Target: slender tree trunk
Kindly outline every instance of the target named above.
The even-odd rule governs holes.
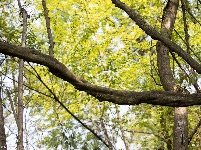
[[[156,47],[157,51],[157,63],[161,82],[165,90],[168,91],[179,92],[179,88],[178,88],[174,79],[172,71],[170,66],[169,53],[169,49],[163,44],[164,43],[158,42]],[[188,131],[187,112],[187,108],[183,107],[179,107],[174,109],[174,120],[173,141],[173,149],[176,150],[186,150],[188,147],[188,134],[187,136]],[[163,11],[163,14],[161,28],[161,33],[168,37],[169,38],[171,38],[171,34],[174,27],[174,24],[176,19],[177,9],[178,9],[179,1],[177,0],[168,0],[167,4]]]
[[[129,150],[130,149],[130,145],[127,139],[126,140],[126,136],[123,128],[121,123],[122,121],[120,114],[120,112],[118,108],[117,109],[117,105],[116,107],[117,121],[119,125],[120,130],[122,135],[121,137],[123,141],[125,146],[125,150]]]
[[[23,98],[23,76],[24,62],[21,58],[20,60],[19,63],[19,67],[18,84],[18,104],[17,121],[18,131],[17,146],[17,150],[22,150],[24,149],[23,142],[23,113],[24,109]],[[27,11],[23,8],[22,7],[20,0],[18,0],[18,4],[20,11],[20,13],[23,19],[23,23],[22,38],[21,42],[22,46],[22,47],[26,47],[26,40],[27,24],[27,20],[28,14],[27,16]]]
[[[1,95],[1,86],[0,88],[0,150],[7,150],[6,139],[5,131],[4,124],[3,109],[3,107]]]
[[[23,142],[23,114],[24,108],[23,104],[24,106],[23,101],[23,73],[24,61],[22,60],[20,60],[19,65],[19,69],[18,84],[18,112],[17,116],[19,117],[17,117],[18,133],[17,150],[22,150],[24,149]]]
[[[49,55],[53,57],[54,57],[54,52],[53,51],[54,47],[54,43],[51,30],[50,25],[50,17],[48,17],[48,12],[49,12],[47,7],[46,4],[46,0],[42,0],[42,5],[44,10],[44,14],[46,22],[46,26],[48,35],[49,43]]]

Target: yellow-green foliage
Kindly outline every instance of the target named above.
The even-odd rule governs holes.
[[[55,58],[66,65],[72,71],[77,75],[94,84],[117,89],[138,91],[153,90],[162,90],[157,72],[155,44],[157,43],[148,36],[130,19],[126,13],[115,7],[110,0],[46,0],[50,18],[53,37],[55,43],[54,52]],[[102,121],[107,127],[110,139],[113,144],[117,143],[117,138],[122,136],[122,127],[126,132],[126,139],[131,144],[140,144],[141,148],[160,149],[166,149],[166,140],[172,140],[173,113],[172,108],[147,105],[120,107],[107,102],[100,102],[86,93],[77,91],[73,86],[50,74],[47,68],[31,64],[36,70],[27,65],[25,70],[26,84],[35,90],[25,89],[29,91],[29,95],[26,95],[25,102],[31,110],[33,116],[42,116],[38,121],[38,128],[52,132],[44,138],[41,143],[50,148],[61,142],[54,139],[63,139],[63,129],[68,134],[70,143],[76,148],[76,144],[93,149],[98,146],[103,146],[101,142],[97,140],[77,123],[59,104],[55,102],[52,93],[48,90],[46,86],[50,89],[69,110],[103,137],[104,133],[100,125]],[[34,48],[44,53],[48,54],[48,40],[41,1],[37,0],[31,3],[34,13],[29,21],[28,47]],[[150,1],[144,0],[139,1],[135,0],[124,0],[124,2],[130,6],[142,16],[149,23],[157,30],[160,31],[161,18],[165,1],[154,0]],[[200,24],[193,22],[192,17],[187,16],[188,25],[189,27],[190,43],[196,55],[200,57],[200,43],[201,39]],[[179,10],[175,27],[172,40],[179,44],[185,49],[186,47],[183,41],[179,36],[184,37],[182,14]],[[184,80],[189,81],[188,86],[192,84],[171,58],[171,66],[174,67],[174,75],[179,84],[183,85]],[[190,108],[190,131],[196,123],[195,118],[198,119],[200,112],[197,107]],[[40,75],[41,80],[45,83],[45,85],[38,80],[36,72]],[[118,110],[122,116],[121,121],[117,118]],[[5,25],[0,16],[0,27]],[[67,149],[69,144],[64,142],[62,146]],[[11,40],[14,35],[10,33],[7,38]],[[185,66],[185,62],[181,61],[182,65]],[[78,132],[82,129],[83,135]],[[180,61],[180,57],[175,57]],[[195,144],[198,139],[194,139]],[[88,147],[85,145],[88,141]],[[196,116],[191,114],[199,114]],[[7,20],[12,17],[8,17]]]

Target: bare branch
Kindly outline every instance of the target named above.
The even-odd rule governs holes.
[[[116,108],[117,122],[118,122],[121,133],[122,134],[121,137],[124,143],[125,147],[126,150],[129,150],[130,145],[127,139],[126,140],[126,135],[121,123],[122,121],[122,119],[120,115],[120,112],[117,106],[114,107]]]
[[[12,112],[14,116],[14,118],[16,122],[17,126],[20,126],[18,125],[17,116],[17,111],[15,109],[12,98],[11,99],[11,94],[9,90],[7,88],[6,90],[6,94],[8,98],[8,99],[10,102]]]
[[[131,132],[135,134],[143,134],[152,135],[160,139],[166,143],[168,143],[168,140],[164,137],[163,136],[158,134],[159,133],[155,133],[143,131],[135,131],[131,130],[133,131],[127,130],[123,130],[126,132]]]
[[[105,104],[103,107],[102,113],[100,119],[100,124],[102,129],[105,136],[106,141],[107,140],[109,147],[110,150],[113,150],[113,146],[114,147],[108,134],[108,132],[106,128],[103,120],[103,116],[105,111]]]
[[[109,145],[103,140],[101,136],[100,136],[96,133],[95,132],[95,131],[88,126],[83,122],[68,109],[59,99],[56,95],[48,86],[42,79],[38,73],[33,67],[33,66],[30,65],[36,74],[37,75],[35,75],[38,79],[47,89],[53,96],[54,97],[53,99],[61,105],[74,119],[79,122],[82,126],[88,130],[107,147],[109,147]]]
[[[193,131],[190,135],[188,139],[189,139],[188,142],[189,143],[190,143],[193,137],[198,130],[201,125],[201,118],[200,120]]]

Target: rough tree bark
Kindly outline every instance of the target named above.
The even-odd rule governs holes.
[[[16,57],[21,58],[29,62],[32,62],[48,67],[50,72],[56,76],[70,83],[77,89],[81,91],[84,91],[98,99],[100,101],[106,101],[121,105],[138,105],[142,103],[165,106],[177,107],[184,106],[201,105],[201,93],[189,94],[181,93],[177,93],[169,91],[148,91],[140,92],[121,90],[116,90],[108,88],[98,86],[91,84],[83,79],[80,78],[73,73],[63,64],[56,59],[48,55],[43,54],[36,50],[13,45],[5,42],[0,41],[0,53]]]
[[[167,91],[178,92],[179,89],[178,89],[175,81],[173,75],[170,65],[169,54],[169,50],[163,43],[159,41],[156,48],[157,52],[157,62],[160,79],[164,89]],[[176,107],[174,110],[174,120],[173,141],[173,149],[178,150],[184,150],[188,149],[188,127],[187,116],[188,118],[187,111],[187,107]],[[161,34],[171,39],[171,35],[172,31],[173,30],[179,3],[179,0],[168,0],[168,1],[165,8],[164,8],[161,26]]]

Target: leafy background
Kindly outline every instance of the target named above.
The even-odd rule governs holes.
[[[61,80],[49,73],[47,68],[31,63],[26,63],[25,68],[25,83],[24,96],[26,112],[25,121],[26,119],[25,130],[26,148],[30,149],[34,147],[40,149],[54,149],[58,148],[65,149],[105,149],[103,143],[81,125],[57,103],[53,100],[53,95],[48,91],[47,86],[56,94],[61,102],[75,115],[108,142],[111,142],[114,148],[119,149],[125,149],[125,145],[126,141],[130,147],[141,149],[167,149],[167,144],[171,142],[172,138],[173,120],[173,109],[169,107],[163,107],[144,104],[137,106],[120,106],[105,102],[100,103],[99,101],[83,92],[79,92],[68,83]],[[63,63],[76,74],[88,81],[97,85],[119,89],[139,91],[154,90],[162,89],[158,75],[156,61],[155,41],[148,36],[122,11],[114,7],[110,0],[103,1],[91,0],[47,0],[47,5],[51,22],[51,27],[55,44],[54,51],[54,57]],[[30,0],[23,4],[28,11],[30,18],[28,24],[27,47],[32,48],[47,54],[49,45],[41,1],[38,0],[34,1]],[[0,39],[16,45],[20,45],[21,30],[21,21],[16,3],[14,0],[7,1],[5,0],[0,2],[0,10],[2,15],[0,17]],[[160,23],[165,1],[160,1],[156,0],[148,1],[125,0],[124,2],[130,6],[144,17],[143,18],[159,31],[160,29]],[[4,84],[3,88],[12,91],[11,98],[16,102],[17,59],[1,55],[1,77]],[[201,17],[197,8],[196,2],[190,2],[188,8],[195,18],[188,14],[187,18],[190,37],[190,44],[192,48],[195,59],[200,60],[201,37],[200,24],[194,19]],[[179,84],[193,92],[196,92],[192,85],[196,81],[200,82],[200,75],[194,74],[188,78],[172,59],[171,64],[176,78]],[[6,126],[8,139],[15,139],[16,129],[12,113],[10,111],[9,97],[3,92],[4,102],[6,107],[5,112]],[[178,13],[173,36],[173,40],[185,49],[186,47],[181,37],[184,37],[182,13],[180,8]],[[189,132],[191,132],[200,118],[200,106],[189,107]],[[189,146],[195,148],[199,148],[200,138],[200,132],[199,130]],[[186,71],[189,71],[189,67],[176,56]],[[45,85],[38,79],[39,77],[45,84]]]

